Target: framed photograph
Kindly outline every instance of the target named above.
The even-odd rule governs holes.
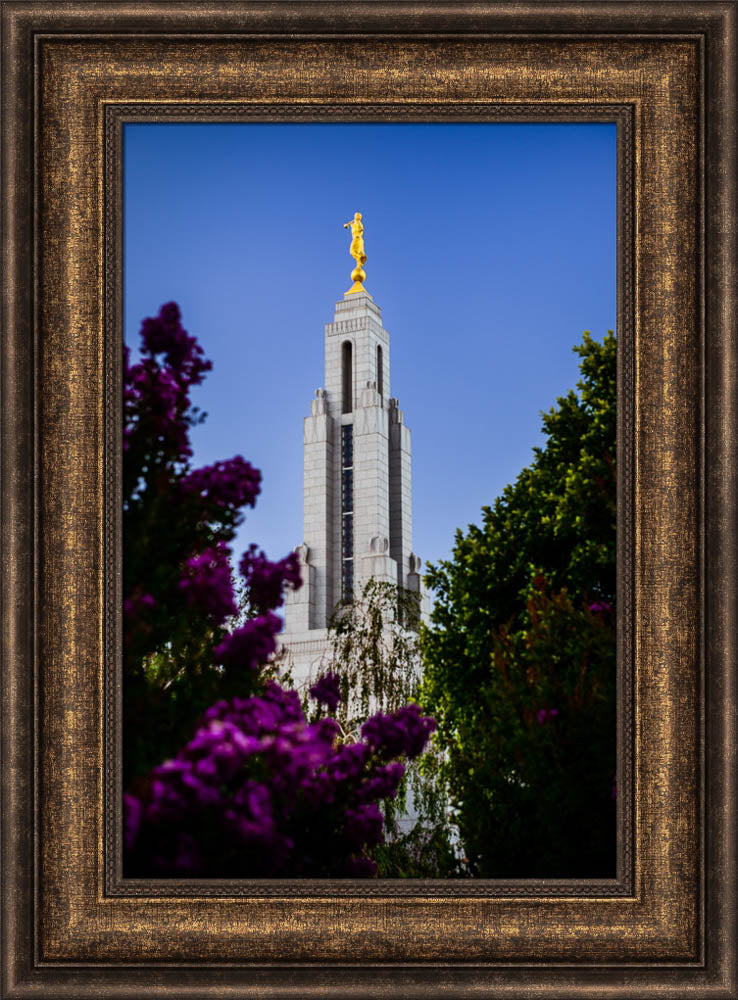
[[[591,996],[738,997],[735,963],[735,459],[735,3],[669,4],[307,3],[141,4],[2,3],[3,232],[2,505],[3,568],[2,783],[2,997],[260,996]],[[134,159],[125,160],[138,133],[251,127],[260,140],[248,155],[273,157],[264,129],[314,128],[329,151],[336,129],[452,129],[543,126],[610,130],[616,179],[617,495],[615,859],[602,877],[553,877],[359,878],[346,871],[302,877],[162,877],[127,872],[124,863],[124,650],[131,595],[124,589],[124,331],[144,318],[124,311],[126,256],[136,236],[125,221]],[[362,233],[362,174],[369,168],[357,147],[346,234],[343,263],[336,316],[374,308]],[[390,408],[388,342],[382,341],[365,385],[350,389],[351,362],[339,355],[310,411],[319,421],[333,374],[357,407]],[[372,572],[406,562],[404,583],[418,570],[398,528],[366,531]],[[293,608],[295,647],[329,585],[320,582],[320,544],[307,538],[301,558],[318,595]],[[300,293],[300,257],[311,253],[308,233],[284,233],[285,300]],[[409,251],[416,257],[429,247],[423,221],[433,205],[404,205]],[[469,205],[469,170],[455,169],[448,139],[445,204]],[[361,577],[338,527],[333,589]],[[414,140],[398,158],[422,191],[423,164],[413,172]],[[485,225],[493,195],[481,178],[474,193]],[[468,239],[482,259],[490,248],[467,218]],[[531,717],[539,729],[559,712],[547,704]],[[453,335],[455,355],[464,352],[463,323]],[[284,197],[294,197],[294,163]],[[482,443],[493,428],[473,427]],[[461,144],[457,161],[476,154]],[[345,406],[340,426],[354,426]]]
[[[363,869],[377,878],[614,878],[616,874],[616,449],[617,123],[565,121],[155,122],[144,119],[122,124],[124,362],[122,747],[125,815],[124,875],[241,876],[332,877]],[[230,721],[261,739],[285,691],[298,691],[318,767],[304,775],[291,718],[278,724],[295,766],[253,744],[238,763],[213,735],[191,746],[200,719],[217,701],[251,698],[248,720]],[[435,729],[424,751],[376,748],[356,775],[324,783],[348,754],[367,754],[361,731],[370,716],[404,713],[413,701]],[[281,650],[264,670],[254,670],[245,648],[256,638]],[[183,767],[199,791],[176,818],[161,796],[180,796]],[[272,599],[240,612],[230,577]],[[485,613],[467,617],[468,653],[456,642],[470,586]],[[311,689],[328,673],[335,692],[319,709]],[[359,163],[361,213],[344,211],[355,199]],[[451,821],[452,802],[464,802],[459,829]],[[244,823],[232,830],[235,794]],[[275,580],[286,575],[284,607]],[[364,801],[370,787],[387,797]],[[472,731],[473,745],[453,734]]]

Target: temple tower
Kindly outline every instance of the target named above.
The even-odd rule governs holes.
[[[333,321],[325,326],[325,386],[317,390],[304,424],[304,542],[298,548],[304,586],[287,595],[282,645],[288,649],[297,684],[316,676],[327,648],[327,625],[338,603],[359,596],[370,577],[421,592],[420,560],[412,550],[411,438],[397,399],[390,396],[390,337],[382,322],[381,310],[362,284],[361,259],[352,242],[352,253],[358,264],[352,275],[354,286],[336,303]]]

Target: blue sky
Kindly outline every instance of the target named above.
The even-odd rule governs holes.
[[[380,307],[391,339],[391,386],[412,432],[414,549],[427,562],[449,557],[456,528],[480,522],[481,512],[532,459],[532,447],[542,443],[540,413],[577,382],[577,357],[571,349],[587,328],[600,340],[616,319],[616,137],[614,124],[130,124],[124,131],[124,321],[126,342],[136,349],[141,320],[172,299],[180,304],[185,328],[199,339],[214,368],[192,400],[209,414],[207,422],[193,431],[194,465],[206,464],[239,453],[263,471],[263,493],[241,528],[234,547],[237,556],[253,540],[278,559],[302,541],[302,427],[316,388],[323,385],[323,329],[350,283],[349,235],[342,225],[361,210],[367,258],[365,286]]]

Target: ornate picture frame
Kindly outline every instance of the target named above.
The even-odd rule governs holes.
[[[736,526],[735,247],[735,3],[338,3],[306,1],[265,3],[3,3],[3,539],[2,811],[3,997],[297,996],[735,996],[735,598]],[[136,882],[120,878],[120,444],[121,228],[120,136],[123,122],[147,120],[592,120],[617,122],[619,158],[619,854],[617,879],[565,883],[500,881]]]

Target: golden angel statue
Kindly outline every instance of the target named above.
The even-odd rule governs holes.
[[[351,273],[352,285],[347,294],[363,291],[363,282],[366,276],[363,266],[367,259],[364,248],[362,216],[360,212],[356,212],[352,221],[344,224],[344,229],[350,228],[352,237],[349,252],[356,262],[356,266]]]

